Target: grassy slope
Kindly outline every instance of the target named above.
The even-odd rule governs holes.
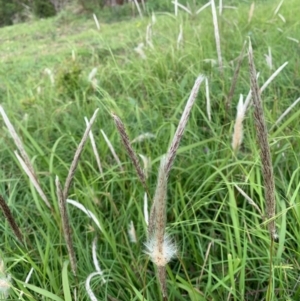
[[[158,300],[160,296],[152,266],[143,253],[146,229],[142,211],[143,190],[116,133],[109,112],[114,111],[122,117],[131,138],[145,132],[156,133],[156,139],[146,140],[135,145],[137,152],[152,158],[152,169],[149,175],[149,187],[154,191],[159,158],[166,151],[195,78],[200,72],[209,77],[212,108],[212,123],[207,120],[204,86],[201,91],[185,132],[169,183],[169,200],[168,221],[169,231],[178,245],[179,259],[172,262],[168,269],[170,300],[260,300],[265,298],[270,276],[269,265],[269,238],[258,214],[235,190],[232,183],[238,183],[260,207],[265,208],[259,158],[251,112],[247,114],[243,147],[237,158],[232,153],[230,141],[238,93],[248,94],[249,82],[247,59],[243,64],[232,107],[225,115],[224,98],[229,90],[234,70],[232,60],[236,59],[247,36],[251,36],[257,68],[261,73],[260,84],[273,73],[267,68],[264,55],[271,46],[275,69],[288,60],[288,65],[263,95],[267,120],[271,126],[278,117],[299,95],[299,44],[285,38],[289,36],[299,40],[297,15],[290,9],[298,0],[284,2],[280,12],[286,18],[286,24],[273,14],[277,4],[257,4],[251,24],[247,23],[249,7],[241,4],[237,10],[225,10],[220,20],[221,45],[226,75],[221,79],[217,66],[213,66],[204,59],[216,59],[211,12],[207,10],[191,18],[187,16],[157,15],[153,30],[154,50],[145,48],[147,59],[143,60],[132,50],[141,42],[145,42],[145,32],[150,19],[135,19],[125,22],[106,24],[101,22],[101,31],[97,31],[93,20],[81,18],[73,19],[64,15],[57,18],[0,29],[0,50],[1,56],[0,89],[1,102],[21,137],[38,173],[42,186],[54,207],[53,215],[48,211],[20,168],[13,154],[15,147],[6,130],[1,133],[1,169],[2,183],[0,188],[24,234],[35,248],[23,248],[19,246],[7,223],[1,223],[1,249],[8,271],[14,279],[11,295],[16,298],[20,289],[24,290],[23,300],[36,300],[40,298],[32,289],[23,289],[22,282],[32,266],[35,270],[29,282],[66,300],[61,281],[64,262],[68,257],[62,233],[54,182],[56,174],[64,181],[77,145],[84,130],[84,116],[90,116],[97,106],[101,109],[93,129],[105,173],[104,178],[100,177],[90,144],[87,144],[78,167],[69,197],[78,200],[97,216],[102,228],[101,233],[89,218],[73,207],[68,206],[73,233],[73,240],[78,261],[78,283],[68,274],[71,288],[78,287],[78,300],[88,300],[84,284],[87,275],[94,271],[91,254],[91,245],[94,235],[98,235],[98,259],[108,281],[104,284],[96,277],[92,282],[95,293],[99,300],[107,300],[111,297],[121,300]],[[276,245],[273,271],[272,300],[297,300],[300,292],[297,285],[299,270],[299,243],[298,173],[299,133],[296,127],[299,112],[295,109],[270,136],[277,188],[279,241]],[[107,133],[124,165],[125,173],[120,172],[100,133],[101,127]],[[94,66],[98,68],[97,78],[99,86],[96,92],[91,89],[87,76]],[[126,228],[132,219],[135,226],[139,243],[134,244],[129,241]],[[180,23],[183,27],[184,43],[178,51],[176,44]],[[68,70],[82,71],[76,81],[68,80]],[[52,86],[44,68],[51,68],[57,84]],[[71,55],[73,50],[77,59],[73,62]]]

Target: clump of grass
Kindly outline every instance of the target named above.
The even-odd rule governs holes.
[[[252,155],[254,143],[252,128],[244,126],[245,147],[237,160],[232,160],[226,141],[225,105],[220,104],[220,99],[229,93],[226,88],[235,82],[226,76],[220,81],[220,74],[215,66],[207,67],[202,60],[214,58],[216,48],[211,23],[211,10],[201,10],[201,17],[180,11],[177,18],[158,15],[152,39],[146,37],[147,48],[152,41],[155,48],[146,52],[147,60],[141,60],[131,49],[140,42],[149,23],[146,19],[101,26],[101,32],[87,29],[96,27],[92,20],[78,21],[67,28],[63,27],[64,36],[60,38],[60,28],[55,27],[55,43],[46,44],[48,58],[44,58],[45,48],[36,47],[40,52],[38,65],[31,52],[26,58],[27,48],[19,51],[16,72],[5,72],[12,69],[10,63],[3,67],[8,85],[0,83],[0,93],[7,109],[11,106],[31,162],[40,167],[37,176],[46,175],[40,182],[50,200],[55,200],[55,183],[52,176],[57,174],[61,180],[71,156],[70,145],[77,140],[82,129],[78,119],[85,117],[94,105],[100,106],[101,126],[107,133],[111,133],[112,124],[106,111],[122,112],[122,118],[139,143],[134,145],[135,151],[158,162],[163,143],[174,136],[176,120],[193,80],[191,75],[205,69],[210,86],[207,95],[211,102],[211,123],[205,113],[205,96],[202,92],[202,102],[194,107],[190,124],[185,130],[187,134],[174,154],[181,154],[175,169],[166,176],[166,167],[159,171],[156,181],[167,178],[167,182],[161,185],[167,198],[160,204],[149,199],[150,206],[156,203],[159,209],[164,202],[168,216],[151,215],[152,220],[164,223],[164,235],[159,253],[156,242],[150,246],[158,264],[156,277],[145,265],[140,242],[132,244],[128,238],[127,228],[132,220],[138,237],[142,237],[145,226],[149,222],[147,197],[144,201],[144,215],[142,208],[143,189],[136,185],[136,177],[127,172],[127,165],[119,163],[124,172],[113,162],[98,128],[93,131],[97,151],[91,145],[81,156],[82,164],[78,166],[74,179],[74,190],[67,196],[81,201],[66,200],[71,213],[69,224],[72,229],[72,242],[76,251],[78,279],[86,279],[86,287],[81,280],[76,286],[78,294],[77,300],[85,300],[89,291],[91,300],[160,300],[160,292],[153,283],[159,277],[163,293],[171,300],[205,300],[209,299],[232,300],[248,299],[259,300],[266,299],[267,279],[273,279],[274,300],[289,299],[298,300],[298,241],[299,199],[298,195],[299,171],[296,155],[299,151],[299,140],[295,125],[300,112],[292,111],[289,119],[273,133],[274,149],[273,167],[277,177],[275,186],[286,192],[286,202],[278,202],[276,222],[280,227],[278,244],[273,250],[278,264],[269,270],[270,258],[265,251],[269,244],[268,233],[260,228],[261,216],[259,209],[265,206],[261,192],[261,174],[256,157]],[[8,234],[3,233],[2,247],[9,255],[15,289],[10,290],[11,299],[19,298],[18,290],[25,292],[22,298],[30,301],[49,298],[53,295],[53,300],[69,299],[65,263],[62,274],[63,233],[57,231],[62,221],[55,215],[49,217],[49,210],[32,210],[36,192],[23,184],[8,141],[1,148],[3,180],[0,187],[12,201],[9,206],[13,213],[22,211],[26,217],[16,215],[16,223],[26,230],[37,252],[26,252],[12,244]],[[247,24],[248,6],[240,5],[237,11],[229,10],[220,2],[223,10],[219,20],[224,73],[232,67],[227,62],[239,55],[245,35],[252,34],[257,68],[261,71],[260,80],[270,76],[264,57],[267,47],[271,47],[273,68],[279,60],[295,56],[287,44],[297,46],[285,36],[296,36],[290,26],[293,19],[285,3],[281,6],[286,23],[261,11],[265,9],[272,14],[277,4],[263,3],[256,7],[251,22]],[[93,66],[98,66],[96,89],[85,103],[86,95],[73,93],[72,101],[63,101],[54,87],[50,86],[47,80],[36,77],[47,66],[53,70],[53,62],[64,62],[71,48],[76,50],[76,60],[87,75]],[[271,121],[297,97],[297,57],[272,86],[268,83],[264,103],[266,118]],[[161,263],[169,256],[158,258],[170,244],[175,247],[171,253],[177,254],[173,238],[179,242],[181,260],[168,267],[168,278]],[[239,94],[248,89],[249,72],[241,64],[235,91]],[[13,32],[8,46],[5,37],[0,47],[4,57],[12,56],[18,39]],[[184,48],[176,51],[177,30],[181,23],[184,34]],[[20,107],[19,102],[28,92],[35,100],[30,109]],[[32,265],[36,270],[28,287],[22,281]],[[100,229],[99,247],[91,246],[94,254],[90,254],[90,243]],[[101,173],[95,152],[100,154],[105,167],[105,181]],[[150,188],[155,181],[155,173],[144,174]],[[54,26],[50,20],[31,26],[35,36],[37,26]],[[38,40],[34,37],[37,47],[46,42],[48,33],[42,30],[44,36]],[[103,268],[103,275],[95,263],[96,253]],[[240,182],[245,191],[233,188],[232,183]],[[68,29],[68,50],[62,43]],[[116,146],[116,153],[124,157],[125,149],[121,150]],[[116,145],[116,135],[110,135],[111,144]],[[30,81],[21,70],[30,71]],[[54,52],[49,45],[61,45]],[[160,166],[167,166],[165,155]],[[42,94],[35,91],[37,86],[42,88]],[[248,117],[246,125],[253,121]],[[23,118],[25,112],[30,118]],[[54,211],[58,204],[53,203]]]

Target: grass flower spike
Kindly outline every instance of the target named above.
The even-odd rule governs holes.
[[[243,102],[243,97],[244,96],[240,95],[239,104],[238,102],[237,110],[237,114],[235,123],[234,127],[234,131],[232,139],[232,147],[235,152],[240,148],[242,142],[243,136],[243,121],[245,114],[246,109]]]
[[[176,248],[169,237],[165,234],[166,222],[166,209],[167,187],[167,182],[166,161],[165,157],[163,157],[160,165],[156,189],[150,215],[149,223],[148,228],[148,240],[145,245],[146,247],[146,252],[150,257],[152,262],[157,266],[158,270],[158,276],[161,287],[162,294],[165,300],[167,298],[166,277],[166,266],[169,261],[176,255]]]
[[[272,164],[271,157],[270,148],[268,140],[267,129],[262,105],[262,101],[260,96],[260,92],[257,81],[255,65],[254,66],[253,52],[252,48],[251,41],[249,41],[249,63],[251,86],[252,95],[254,110],[254,117],[258,142],[260,147],[260,153],[262,168],[262,172],[264,183],[267,217],[269,221],[268,223],[268,227],[271,239],[275,240],[277,238],[275,220],[275,210],[276,206],[275,195],[275,184]]]

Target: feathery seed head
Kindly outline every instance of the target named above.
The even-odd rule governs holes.
[[[11,288],[11,276],[5,274],[5,268],[4,263],[0,258],[0,297],[5,299],[8,297],[10,286]]]
[[[157,266],[164,266],[176,256],[177,250],[176,246],[168,235],[165,235],[161,251],[160,249],[156,237],[151,238],[145,243],[146,249],[145,253],[150,256],[152,262]]]

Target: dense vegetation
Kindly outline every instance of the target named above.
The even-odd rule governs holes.
[[[92,255],[92,242],[97,235],[97,258],[104,274],[93,278],[91,286],[98,300],[162,300],[154,267],[144,252],[147,233],[143,210],[144,189],[121,142],[111,116],[112,111],[122,118],[131,140],[145,133],[151,134],[148,138],[132,144],[136,152],[151,159],[147,182],[150,195],[154,195],[160,159],[167,150],[196,77],[201,73],[208,78],[211,109],[211,120],[207,112],[207,94],[203,83],[183,136],[168,184],[167,231],[177,245],[178,255],[167,267],[169,300],[299,300],[300,221],[299,170],[300,134],[297,127],[300,111],[295,108],[274,128],[275,121],[300,96],[299,81],[299,19],[292,8],[298,6],[298,0],[287,0],[279,7],[280,1],[261,1],[254,7],[243,1],[234,8],[224,8],[218,17],[223,65],[223,75],[219,69],[211,10],[210,6],[196,14],[201,5],[193,1],[188,8],[190,14],[180,8],[177,17],[173,11],[156,13],[142,10],[143,19],[129,5],[113,11],[107,9],[96,13],[100,27],[99,31],[91,14],[72,15],[67,9],[50,18],[0,29],[0,90],[1,104],[23,143],[33,165],[40,184],[52,208],[47,207],[22,168],[14,152],[16,147],[6,126],[2,123],[0,154],[1,180],[0,191],[24,237],[25,244],[20,243],[9,223],[2,218],[0,226],[0,257],[6,266],[0,265],[0,283],[12,283],[8,298],[25,300],[90,300],[85,287],[86,277],[95,271]],[[276,186],[276,222],[279,238],[272,243],[266,226],[267,222],[234,185],[241,188],[264,213],[266,208],[260,158],[251,106],[248,110],[244,122],[244,138],[241,148],[236,152],[232,151],[231,140],[239,95],[247,96],[250,86],[247,49],[242,63],[231,103],[226,103],[243,44],[250,36],[256,67],[260,74],[258,80],[261,87],[275,70],[287,61],[287,65],[263,92],[262,97],[267,124]],[[68,202],[67,207],[77,265],[76,278],[68,266],[69,255],[64,237],[55,184],[56,175],[64,184],[77,147],[86,128],[84,117],[90,118],[98,107],[99,111],[92,128],[104,174],[99,171],[90,141],[85,144],[67,199],[76,200],[96,216],[101,231],[92,218]],[[122,163],[122,169],[116,162],[100,130],[106,133]],[[130,223],[134,225],[137,241],[131,243],[128,231]],[[23,283],[32,267],[34,271],[26,288]],[[115,14],[121,14],[126,20],[118,22],[103,22],[115,20]]]

